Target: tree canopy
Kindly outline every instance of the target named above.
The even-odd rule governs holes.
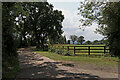
[[[58,38],[58,43],[61,44],[66,44],[66,36],[60,36],[62,37]]]
[[[96,29],[96,33],[97,32],[107,37],[105,38],[108,38],[109,46],[111,50],[111,54],[116,55],[114,56],[119,56],[120,58],[120,47],[119,49],[120,43],[120,22],[119,22],[120,17],[119,13],[120,15],[120,2],[94,2],[84,1],[86,2],[81,2],[80,5],[79,9],[80,13],[79,14],[83,17],[80,20],[80,21],[82,24],[82,26],[86,26],[90,25],[94,22],[96,22],[98,24],[98,28]]]
[[[83,36],[81,36],[77,38],[77,42],[80,42],[81,46],[82,45],[84,41],[85,41]]]
[[[44,48],[44,44],[48,42],[47,41],[51,42],[51,43],[55,41],[56,38],[60,37],[63,32],[62,29],[62,22],[64,18],[64,16],[63,16],[61,11],[55,10],[53,10],[53,6],[50,4],[46,2],[41,2],[37,3],[33,2],[34,3],[22,3],[22,7],[24,11],[22,11],[27,13],[26,14],[22,14],[22,12],[20,12],[21,13],[17,16],[21,16],[17,18],[21,18],[22,16],[22,19],[17,22],[25,22],[23,23],[18,23],[18,27],[19,25],[20,27],[21,28],[19,32],[20,32],[20,38],[21,36],[20,40],[22,45],[23,42],[22,42],[24,39],[24,43],[23,47],[26,43],[27,45],[27,40],[29,37],[29,42],[31,42],[31,44],[35,44],[37,48]],[[28,37],[25,36],[29,35],[28,36]],[[35,42],[37,43],[32,43]],[[24,17],[26,18],[23,18]]]
[[[2,58],[3,64],[2,62],[3,70],[3,78],[5,78],[6,74],[11,72],[8,69],[9,66],[16,66],[17,62],[17,48],[20,47],[27,47],[33,45],[37,47],[38,48],[42,47],[40,48],[44,49],[44,44],[51,42],[52,43],[56,38],[60,37],[63,32],[62,29],[62,22],[64,18],[64,15],[62,15],[62,12],[57,10],[53,10],[53,5],[46,2],[37,2],[25,3],[21,2],[17,3],[10,2],[12,3],[7,2],[3,2],[5,3],[2,3],[2,54],[3,60]]]
[[[72,40],[73,44],[75,44],[73,43],[77,40],[77,36],[75,35],[70,35],[70,39]]]
[[[89,45],[93,42],[90,41],[88,39],[85,43]]]

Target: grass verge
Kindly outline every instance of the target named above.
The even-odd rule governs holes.
[[[88,56],[84,55],[80,56],[67,56],[59,55],[55,53],[51,53],[46,51],[33,51],[43,56],[47,57],[51,59],[62,61],[69,61],[81,63],[87,63],[92,64],[93,63],[97,65],[109,66],[113,66],[114,67],[118,66],[118,58],[114,57],[110,57],[98,56]]]

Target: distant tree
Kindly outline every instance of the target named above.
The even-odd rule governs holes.
[[[71,39],[73,43],[73,45],[76,40],[77,42],[77,36],[75,35],[70,35],[70,39]]]
[[[68,39],[67,44],[70,44],[70,40],[69,41]]]
[[[77,38],[77,42],[80,42],[78,43],[83,44],[84,40],[85,41],[83,36],[81,36]]]
[[[99,44],[99,41],[98,40],[94,40],[93,43],[94,45]]]
[[[104,44],[104,39],[100,39],[102,40],[99,40],[99,44]]]
[[[86,40],[86,44],[90,45],[91,43],[92,42],[88,40],[87,42]]]
[[[108,39],[103,39],[101,40],[103,44],[108,45]]]
[[[64,37],[64,44],[66,44],[67,40],[65,34]]]
[[[67,43],[66,42],[66,37],[61,35],[60,39],[59,37],[58,39],[58,43],[63,44]]]

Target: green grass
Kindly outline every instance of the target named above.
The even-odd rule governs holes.
[[[102,54],[104,53],[91,53],[90,57],[88,54],[89,53],[77,53],[75,54],[79,54],[81,55],[77,56],[72,55],[74,56],[69,56],[59,55],[55,53],[51,53],[47,51],[35,51],[35,50],[33,51],[43,56],[45,56],[52,59],[62,61],[70,61],[80,63],[87,63],[92,64],[92,63],[97,65],[112,66],[116,66],[117,68],[118,62],[118,58],[116,57],[109,57],[111,56],[103,57],[106,56]],[[61,44],[63,45],[59,44],[59,46],[103,46],[105,45],[80,45],[66,44],[65,45]],[[103,49],[103,47],[98,47],[100,48],[96,47],[92,47],[92,49]],[[87,47],[77,47],[78,50],[80,48],[87,49]],[[72,50],[71,50],[69,51],[74,51]],[[68,47],[64,47],[66,48]],[[72,48],[74,47],[70,47]]]
[[[51,53],[46,51],[34,51],[37,53],[43,56],[45,56],[51,59],[62,61],[69,61],[81,63],[90,63],[88,64],[93,63],[97,65],[111,66],[117,66],[118,62],[118,58],[113,57],[109,57],[97,56],[99,57],[93,56],[67,56],[59,55],[55,53]]]

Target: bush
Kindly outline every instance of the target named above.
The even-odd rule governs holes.
[[[62,49],[57,49],[56,52],[57,54],[64,55],[64,50]]]
[[[72,52],[68,51],[65,51],[64,55],[67,56],[72,56]]]
[[[56,52],[56,49],[52,47],[50,47],[49,50],[49,52],[54,52],[52,53]]]
[[[51,47],[49,48],[49,52],[51,52],[62,55],[67,56],[72,56],[72,53],[68,51],[64,51],[64,49],[58,49]]]

